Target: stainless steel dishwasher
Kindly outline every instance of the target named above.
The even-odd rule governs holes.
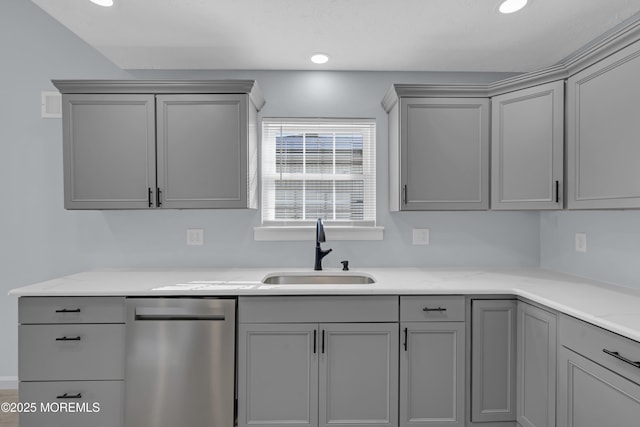
[[[234,427],[235,418],[235,327],[236,299],[195,298],[128,298],[127,303],[127,323],[125,389],[125,427]]]

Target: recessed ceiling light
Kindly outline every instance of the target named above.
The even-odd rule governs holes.
[[[499,7],[499,11],[504,14],[508,14],[513,13],[520,10],[526,6],[529,0],[505,0]]]
[[[110,7],[114,5],[113,0],[89,0],[93,3],[97,5],[105,7]]]
[[[316,53],[311,56],[311,61],[316,64],[323,64],[328,62],[330,57],[326,54],[322,53]]]

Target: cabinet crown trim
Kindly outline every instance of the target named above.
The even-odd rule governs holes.
[[[558,63],[544,68],[520,74],[490,83],[469,85],[465,84],[438,85],[434,84],[427,85],[421,84],[393,84],[382,100],[382,106],[387,113],[392,109],[400,97],[491,97],[526,88],[565,79],[572,76],[640,39],[640,14],[638,14],[579,49]]]
[[[266,102],[256,80],[131,80],[52,80],[53,85],[63,94],[248,94],[251,100],[259,111]]]

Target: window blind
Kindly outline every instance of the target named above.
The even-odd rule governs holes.
[[[375,226],[376,205],[375,160],[375,119],[263,119],[262,128],[262,225],[304,225],[314,223],[319,217],[328,224],[350,226]]]

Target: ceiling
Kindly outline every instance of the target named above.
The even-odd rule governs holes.
[[[640,0],[529,0],[529,5],[521,11],[510,15],[501,15],[497,10],[501,0],[115,0],[112,8],[98,7],[87,0],[31,0],[122,69],[292,70],[328,69],[335,70],[416,71],[481,71],[522,72],[535,70],[557,63],[598,36],[640,12]],[[330,63],[319,66],[308,61],[311,54],[318,51],[329,53]]]

